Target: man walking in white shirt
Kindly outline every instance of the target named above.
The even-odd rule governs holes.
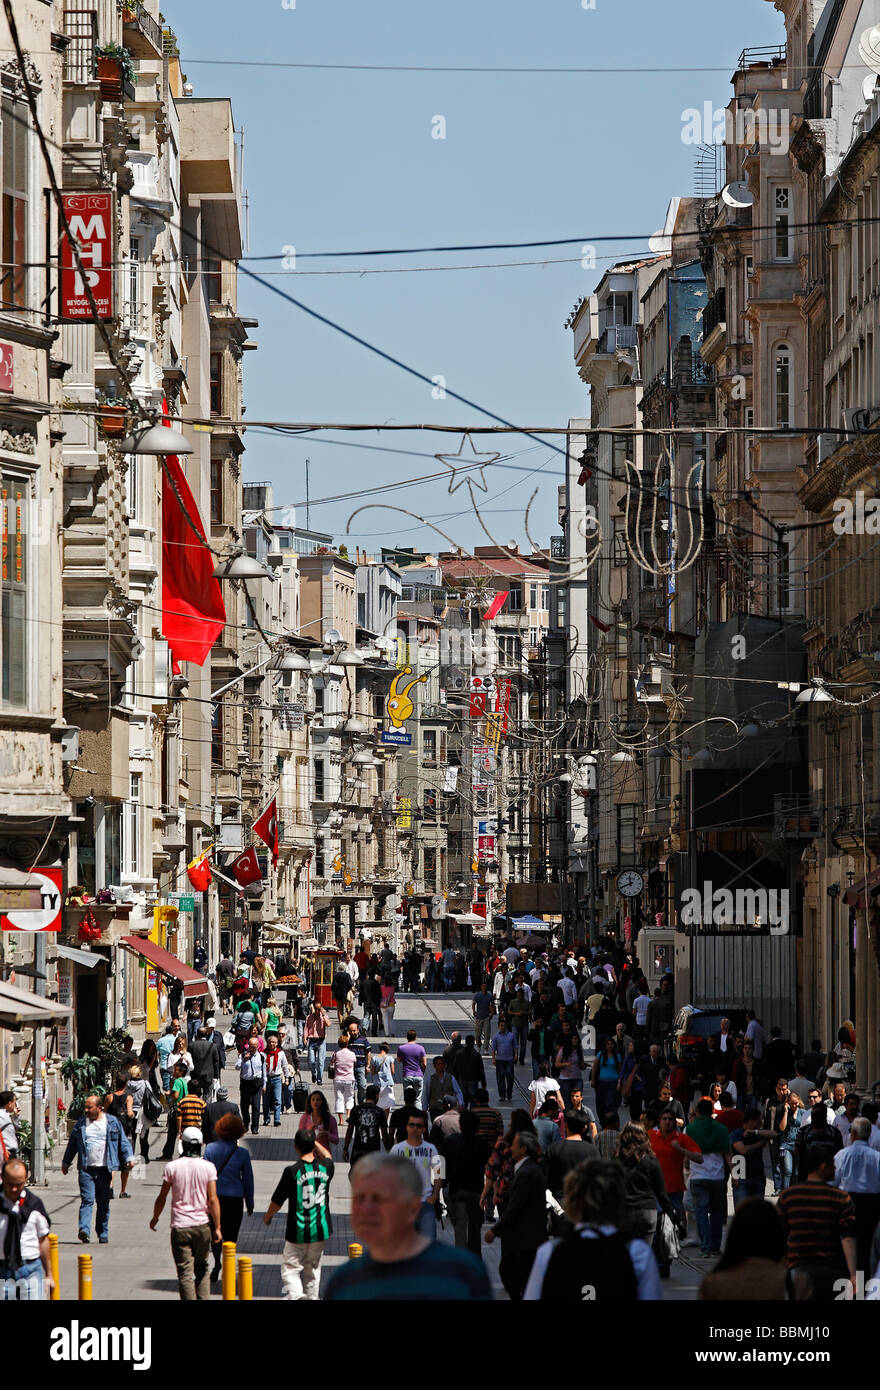
[[[434,1240],[436,1236],[437,1204],[439,1200],[442,1182],[442,1166],[437,1148],[425,1139],[426,1123],[423,1117],[409,1116],[406,1126],[406,1140],[392,1146],[390,1154],[405,1158],[415,1166],[422,1180],[422,1205],[416,1225],[418,1231]]]

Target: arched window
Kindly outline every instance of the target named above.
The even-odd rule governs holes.
[[[781,428],[788,428],[791,422],[792,380],[792,355],[791,348],[783,342],[774,349],[773,356],[774,389],[775,397],[774,423]]]

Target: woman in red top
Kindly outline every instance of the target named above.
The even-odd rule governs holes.
[[[333,1145],[338,1144],[339,1138],[337,1122],[330,1112],[326,1098],[321,1091],[313,1090],[309,1095],[307,1108],[300,1118],[298,1129],[314,1131],[315,1140],[332,1153],[334,1152]]]
[[[514,1161],[512,1156],[511,1147],[514,1136],[518,1133],[536,1133],[534,1124],[526,1109],[517,1109],[512,1112],[509,1128],[502,1138],[497,1140],[488,1160],[485,1172],[485,1185],[479,1203],[488,1216],[495,1205],[502,1212],[514,1173]]]

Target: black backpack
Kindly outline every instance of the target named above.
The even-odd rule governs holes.
[[[637,1299],[637,1280],[628,1249],[628,1240],[618,1232],[608,1235],[598,1234],[585,1236],[576,1231],[561,1240],[552,1253],[544,1277],[541,1294],[541,1301],[567,1302],[602,1301],[622,1301],[634,1303]]]

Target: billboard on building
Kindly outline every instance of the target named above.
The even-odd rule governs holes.
[[[62,193],[64,211],[71,235],[77,243],[86,281],[94,298],[98,319],[111,319],[113,315],[113,195],[111,191],[79,191]],[[71,241],[66,231],[61,233],[60,319],[70,321],[82,321],[94,318],[85,283],[78,267]]]

